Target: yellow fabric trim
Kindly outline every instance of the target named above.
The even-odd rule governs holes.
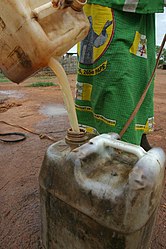
[[[95,118],[101,121],[102,121],[107,124],[111,126],[115,126],[116,125],[116,121],[114,120],[112,120],[108,119],[101,115],[93,113]]]
[[[93,112],[91,107],[85,106],[80,106],[75,104],[76,110],[88,112]]]
[[[91,85],[87,83],[83,83],[83,89],[82,96],[82,100],[90,101],[91,99],[92,85]]]
[[[149,118],[146,123],[145,125],[137,124],[135,126],[135,130],[141,130],[145,133],[148,133],[153,131],[154,129],[154,117],[150,118]]]
[[[107,66],[107,61],[104,62],[100,65],[97,67],[93,69],[83,69],[79,67],[78,70],[78,74],[80,75],[91,76],[99,74],[105,70]]]
[[[137,30],[136,32],[133,44],[130,49],[130,52],[134,54],[135,56],[137,53],[137,52],[140,40],[141,35]]]
[[[81,127],[85,129],[86,129],[87,132],[92,134],[99,135],[98,131],[93,127],[84,125],[80,124],[82,125],[79,124],[80,129]]]
[[[91,99],[92,85],[88,83],[85,83],[77,82],[76,87],[77,88],[76,95],[76,99],[88,101],[92,100]]]
[[[91,107],[86,106],[82,106],[76,105],[75,104],[76,110],[82,111],[89,112],[93,113],[94,118],[95,118],[111,126],[115,126],[116,124],[116,120],[112,120],[104,117],[104,116],[97,114],[94,113]]]

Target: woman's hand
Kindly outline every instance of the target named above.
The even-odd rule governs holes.
[[[54,8],[62,9],[68,7],[70,7],[72,5],[73,1],[74,0],[52,0],[52,4]]]

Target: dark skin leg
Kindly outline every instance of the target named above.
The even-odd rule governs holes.
[[[147,139],[147,138],[146,134],[143,134],[142,137],[141,141],[140,146],[146,151],[150,150],[152,148],[149,143]]]

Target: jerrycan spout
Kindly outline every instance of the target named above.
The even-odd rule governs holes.
[[[79,131],[76,132],[71,128],[67,130],[67,134],[65,138],[66,145],[67,144],[69,145],[71,149],[74,149],[80,146],[88,141],[88,136],[86,130],[82,128],[79,128]]]

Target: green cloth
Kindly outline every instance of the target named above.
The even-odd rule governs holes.
[[[77,90],[75,103],[79,124],[87,126],[91,132],[106,133],[113,132],[120,133],[136,106],[149,80],[155,65],[155,19],[154,14],[144,14],[130,13],[112,9],[98,5],[93,5],[86,4],[85,11],[91,24],[91,29],[87,37],[81,43],[78,49],[79,59],[77,82]],[[138,113],[122,138],[122,140],[135,144],[140,144],[142,134],[153,130],[153,82]]]
[[[140,13],[144,14],[151,13],[160,13],[164,12],[164,0],[88,0],[88,3],[91,4],[97,4],[113,8],[114,9],[120,10],[123,11]]]

